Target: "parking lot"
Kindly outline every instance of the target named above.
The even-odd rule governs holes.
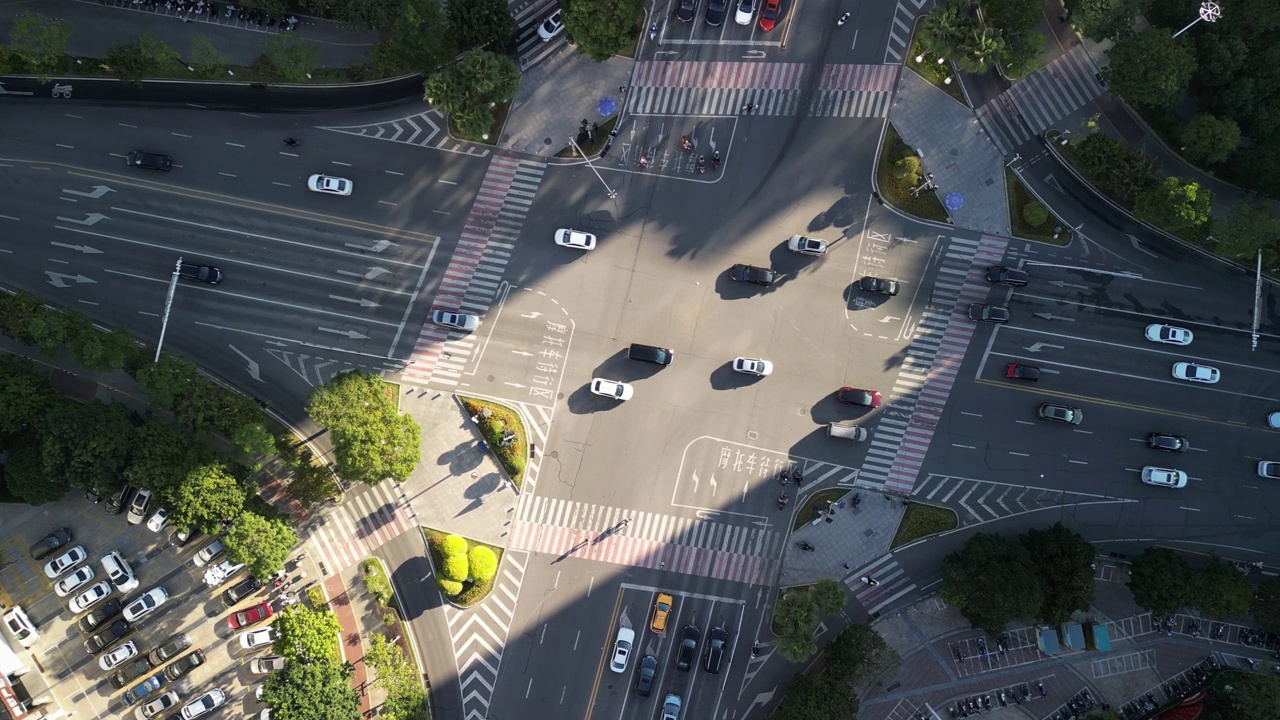
[[[268,600],[273,613],[281,607],[276,597],[267,595],[271,585],[256,588],[242,568],[222,580],[210,576],[216,587],[206,585],[206,574],[226,558],[219,555],[198,566],[195,557],[215,540],[197,533],[180,547],[170,526],[153,532],[145,523],[129,524],[127,511],[114,516],[107,511],[108,501],[93,504],[80,492],[71,492],[60,502],[23,510],[20,517],[4,519],[4,537],[0,544],[0,600],[7,610],[19,606],[40,635],[27,650],[66,712],[84,718],[139,716],[139,709],[173,690],[177,701],[152,715],[162,720],[181,717],[178,709],[216,688],[225,693],[225,704],[203,714],[231,713],[237,716],[258,716],[266,707],[253,696],[267,675],[251,671],[252,659],[271,654],[269,645],[252,650],[243,650],[226,618]],[[73,612],[68,606],[79,594],[105,581],[108,590],[99,597],[91,594],[84,612]],[[32,546],[63,528],[71,538],[55,549],[41,548],[32,558]],[[93,575],[59,597],[54,584],[72,576],[88,576],[87,567]],[[58,577],[48,578],[45,565],[82,546],[85,554],[71,553],[66,567],[47,568]],[[244,618],[250,629],[266,628],[265,609]],[[131,580],[103,558],[114,552],[123,560]],[[22,654],[22,645],[10,631],[4,638],[16,653]],[[145,517],[150,518],[157,508],[150,507]],[[107,671],[102,664],[119,663]],[[239,592],[223,598],[232,587]],[[151,600],[134,603],[147,595]]]

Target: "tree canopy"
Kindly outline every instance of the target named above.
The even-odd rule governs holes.
[[[1208,113],[1199,113],[1182,129],[1181,138],[1183,145],[1182,151],[1188,159],[1205,164],[1217,164],[1226,160],[1239,145],[1241,140],[1240,130],[1236,122],[1228,118],[1220,118]]]
[[[1247,265],[1254,263],[1258,252],[1262,253],[1264,271],[1275,272],[1280,271],[1280,220],[1264,206],[1244,201],[1235,204],[1225,219],[1215,219],[1213,234],[1217,242],[1214,246],[1215,254],[1237,260]]]
[[[1273,633],[1280,633],[1280,576],[1273,576],[1265,581],[1260,585],[1254,598],[1252,610],[1254,619],[1266,630]]]
[[[374,671],[375,683],[387,692],[387,697],[380,711],[380,715],[387,720],[428,720],[426,709],[426,695],[415,668],[398,645],[388,640],[385,635],[374,633],[369,638],[369,644],[365,652],[365,660]]]
[[[63,479],[72,486],[86,489],[118,487],[120,476],[129,456],[133,435],[132,416],[127,408],[119,404],[104,404],[96,400],[83,405],[64,399],[56,403],[44,418],[41,447],[45,472],[52,477]]]
[[[18,15],[10,31],[10,43],[8,49],[24,64],[26,69],[38,75],[41,82],[48,82],[49,76],[56,72],[66,53],[66,46],[73,30],[71,24],[64,20],[49,18],[40,14],[24,12]]]
[[[1131,567],[1128,585],[1136,603],[1158,614],[1171,614],[1188,604],[1192,596],[1192,570],[1181,557],[1167,548],[1148,547],[1135,557]]]
[[[263,700],[272,710],[272,720],[357,720],[360,716],[360,696],[351,685],[350,674],[336,660],[321,662],[299,662],[290,657],[284,668],[270,675],[265,684]],[[294,605],[288,609],[291,611],[302,606]],[[335,642],[331,635],[330,642]]]
[[[242,513],[247,497],[247,491],[238,478],[232,475],[228,468],[220,463],[211,463],[197,467],[188,473],[172,493],[173,504],[171,521],[175,524],[193,526],[208,534],[215,534],[224,522],[232,521]]]
[[[1117,39],[1133,35],[1132,28],[1136,17],[1145,12],[1152,0],[1064,0],[1068,19],[1074,27],[1087,37],[1098,42],[1108,38]]]
[[[779,655],[791,662],[799,662],[813,655],[817,649],[817,641],[813,630],[819,615],[831,614],[840,610],[848,600],[847,590],[843,584],[830,579],[823,579],[807,587],[791,588],[781,596],[774,613],[774,627]]]
[[[1187,90],[1196,67],[1196,56],[1190,41],[1184,38],[1173,39],[1169,28],[1151,27],[1136,35],[1118,40],[1109,53],[1110,65],[1103,73],[1110,84],[1110,92],[1131,104],[1164,108],[1176,104]]]
[[[1254,593],[1253,585],[1247,576],[1232,565],[1215,556],[1210,558],[1209,564],[1197,574],[1192,593],[1192,603],[1198,611],[1210,617],[1221,619],[1229,618],[1247,620]]]
[[[451,0],[445,6],[455,45],[464,50],[483,49],[503,56],[509,50],[515,35],[514,20],[505,0]]]
[[[1206,235],[1212,209],[1212,192],[1195,181],[1173,177],[1168,177],[1138,196],[1134,204],[1134,212],[1138,217],[1155,223],[1174,234],[1191,241],[1202,241]]]
[[[284,657],[292,664],[316,664],[339,663],[338,633],[342,630],[334,613],[330,609],[313,610],[300,603],[289,606],[279,614],[273,624],[277,634],[273,647],[275,653]]]
[[[635,43],[643,27],[645,14],[643,0],[562,0],[561,7],[565,31],[581,53],[598,62],[602,62],[614,55],[630,49]]]
[[[291,527],[281,520],[265,518],[251,511],[243,511],[234,519],[224,538],[227,556],[234,562],[245,564],[249,573],[260,580],[266,580],[270,575],[283,567],[289,555],[298,543],[298,539]]]
[[[47,374],[36,371],[33,363],[25,358],[5,353],[0,355],[0,433],[13,433],[33,427],[58,399]]]
[[[407,479],[420,459],[420,427],[410,416],[401,414],[386,393],[387,386],[377,375],[356,371],[337,376],[328,385],[314,388],[307,410],[314,421],[329,428],[338,474],[350,480],[374,484],[388,478],[401,482]]]
[[[979,534],[971,537],[960,551],[947,556],[942,566],[943,582],[941,595],[946,602],[956,608],[976,627],[998,635],[1009,622],[1034,618],[1044,603],[1044,592],[1029,553],[1021,546],[1007,541],[997,534]]]
[[[1059,522],[1044,530],[1030,529],[1019,538],[1029,554],[1043,589],[1044,600],[1038,616],[1048,624],[1057,625],[1067,621],[1073,612],[1087,610],[1094,599],[1095,582],[1092,565],[1096,552],[1093,546],[1080,535]]]

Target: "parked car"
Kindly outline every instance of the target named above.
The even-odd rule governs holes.
[[[837,399],[840,403],[856,405],[875,409],[882,403],[882,396],[880,392],[871,390],[861,389],[850,387],[842,387],[837,393]]]
[[[735,14],[735,20],[738,25],[749,26],[752,22],[755,11],[756,0],[739,0],[737,6],[737,10]]]
[[[160,153],[156,153],[139,150],[135,150],[128,153],[126,160],[128,166],[163,171],[168,171],[172,168],[173,162],[170,156]]]
[[[127,660],[138,655],[138,647],[134,641],[129,641],[114,648],[100,657],[98,662],[102,670],[111,670]]]
[[[281,670],[285,667],[286,662],[284,658],[279,656],[267,656],[265,657],[255,658],[250,664],[250,672],[261,675]]]
[[[110,676],[109,680],[114,687],[118,689],[122,689],[131,682],[150,671],[153,667],[151,663],[144,657],[140,657],[127,663]]]
[[[255,578],[249,577],[231,587],[222,594],[222,602],[228,607],[234,605],[258,590],[262,587],[262,583]]]
[[[591,385],[591,391],[593,394],[611,398],[620,401],[625,401],[631,399],[634,394],[633,387],[628,383],[600,378],[593,378]]]
[[[987,268],[985,276],[989,283],[1018,287],[1026,286],[1029,281],[1029,274],[1025,271],[1001,265],[992,265]]]
[[[101,559],[101,564],[108,577],[120,593],[129,593],[140,585],[129,564],[123,557],[119,551],[111,551]]]
[[[1038,380],[1041,375],[1041,371],[1039,367],[1014,363],[1008,363],[1005,368],[1005,377],[1011,379],[1016,379],[1034,382]]]
[[[157,690],[163,685],[165,681],[162,676],[157,674],[150,677],[124,693],[121,698],[123,703],[127,706],[133,705]]]
[[[627,627],[620,627],[618,631],[614,647],[614,652],[610,665],[610,669],[616,673],[621,673],[625,671],[632,649],[635,636],[634,630]]]
[[[311,191],[319,193],[346,196],[351,196],[353,188],[353,183],[347,179],[319,174],[314,174],[309,177],[308,183],[308,187]]]
[[[192,643],[192,638],[187,633],[177,633],[172,636],[163,644],[158,647],[150,653],[149,658],[154,665],[161,665],[176,656],[188,649]]]
[[[239,636],[239,644],[244,649],[252,649],[273,643],[275,638],[275,632],[272,626],[243,633]]]
[[[656,598],[649,630],[660,635],[665,635],[669,615],[673,605],[673,596],[667,593],[659,593]]]
[[[561,33],[564,29],[564,25],[561,19],[561,10],[558,8],[539,25],[538,32],[540,39],[544,42],[548,42]]]
[[[110,496],[104,506],[104,511],[111,515],[119,515],[132,497],[132,487],[127,484],[116,493]]]
[[[230,629],[235,630],[242,629],[254,624],[264,621],[272,616],[274,612],[270,601],[265,601],[244,610],[234,613],[228,618],[228,622]]]
[[[453,329],[466,332],[475,331],[480,326],[480,321],[477,315],[443,310],[436,310],[432,312],[431,319],[434,324]]]
[[[130,622],[135,622],[139,619],[149,614],[165,603],[170,598],[166,589],[162,587],[154,587],[124,607],[123,617]]]
[[[709,0],[707,8],[704,15],[705,21],[709,26],[718,27],[723,23],[727,10],[728,4],[728,0]]]
[[[78,614],[83,612],[104,599],[110,595],[111,591],[111,587],[109,583],[105,581],[100,581],[78,594],[69,602],[69,608],[73,614]]]
[[[653,683],[656,673],[658,662],[655,656],[649,655],[644,655],[638,665],[636,680],[635,694],[638,698],[644,699],[650,696]]]
[[[94,571],[92,567],[88,566],[82,566],[65,576],[54,584],[54,592],[60,597],[65,597],[74,591],[90,582],[94,577]]]
[[[762,32],[769,32],[775,27],[780,14],[780,8],[781,0],[764,0],[763,6],[759,15],[758,26]]]
[[[15,605],[5,610],[3,617],[4,623],[10,632],[24,648],[29,648],[36,644],[41,636],[21,606]]]
[[[55,579],[67,571],[85,561],[87,554],[83,546],[77,545],[45,564],[44,573],[50,579]]]
[[[86,640],[84,644],[86,650],[91,656],[95,656],[116,642],[133,632],[134,628],[128,621],[121,619],[114,622],[104,630]]]
[[[770,375],[773,369],[773,364],[768,360],[739,357],[733,361],[733,370],[737,372],[761,377]]]
[[[61,548],[70,544],[72,537],[70,531],[66,528],[59,528],[38,542],[32,545],[29,550],[30,556],[33,560],[42,560]]]
[[[173,691],[168,691],[154,700],[141,706],[136,712],[136,720],[148,720],[176,706],[180,699],[178,694]]]
[[[689,671],[698,654],[698,646],[700,639],[700,629],[691,624],[683,627],[676,663],[676,668],[681,671]]]
[[[221,555],[225,552],[225,547],[221,540],[215,539],[195,554],[193,561],[196,567],[201,567]]]
[[[145,518],[149,503],[151,492],[147,490],[139,490],[133,497],[129,505],[127,516],[127,520],[129,524],[141,524]]]
[[[189,542],[200,534],[198,530],[195,530],[189,527],[181,527],[171,530],[169,537],[169,545],[175,548],[184,548]]]
[[[628,349],[628,358],[634,360],[660,365],[669,365],[673,362],[674,354],[672,350],[655,346],[648,345],[637,343],[632,343]]]
[[[122,612],[122,601],[117,598],[111,598],[107,602],[78,621],[78,627],[81,633],[90,633],[107,621],[113,619]]]
[[[222,706],[226,700],[226,694],[220,689],[212,689],[182,707],[180,715],[184,720],[193,720]]]
[[[698,0],[680,0],[676,13],[677,19],[682,22],[690,22],[693,20],[698,2]]]
[[[153,532],[159,532],[168,522],[169,511],[165,508],[159,508],[147,522],[147,528]]]
[[[164,676],[173,682],[187,675],[193,670],[206,662],[206,657],[201,648],[179,658],[164,669]]]
[[[211,588],[216,588],[228,580],[246,566],[242,563],[234,563],[227,558],[215,566],[211,567],[205,572],[203,580],[206,585]]]

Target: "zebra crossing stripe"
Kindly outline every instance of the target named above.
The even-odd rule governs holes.
[[[1047,129],[1067,115],[1096,98],[1103,92],[1093,75],[1097,70],[1083,45],[1078,45],[1054,60],[1046,68],[1023,79],[999,96],[986,103],[976,111],[977,116],[999,149],[1007,154],[1016,146]]]
[[[394,483],[382,483],[375,486],[367,486],[366,490],[349,495],[346,501],[329,512],[325,525],[314,525],[308,532],[308,540],[324,563],[329,574],[337,573],[367,557],[377,548],[416,525],[414,514],[399,486]]]

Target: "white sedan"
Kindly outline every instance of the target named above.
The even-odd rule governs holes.
[[[100,666],[104,671],[109,671],[138,654],[138,650],[134,641],[130,641],[113,649],[101,657],[99,661]]]
[[[625,627],[620,627],[616,639],[613,658],[610,665],[612,671],[616,673],[621,673],[625,671],[633,645],[635,634],[633,629]]]
[[[538,34],[540,38],[543,42],[548,42],[561,33],[564,29],[564,25],[561,19],[561,13],[560,9],[556,9],[554,13],[548,17],[539,25]]]
[[[81,566],[73,572],[64,577],[54,584],[54,591],[60,597],[65,597],[77,589],[86,584],[94,578],[94,571],[92,567],[88,566]]]
[[[1155,342],[1184,346],[1191,344],[1193,337],[1192,331],[1182,328],[1168,325],[1156,324],[1151,324],[1146,327],[1145,334],[1146,339]]]
[[[148,591],[138,598],[127,605],[123,610],[123,616],[126,621],[133,622],[150,613],[167,601],[169,595],[163,587],[156,587]]]
[[[787,246],[790,251],[802,254],[817,256],[824,256],[828,248],[828,243],[824,240],[798,235],[793,235],[788,241]]]
[[[594,394],[615,399],[619,401],[625,401],[633,398],[633,389],[631,385],[627,383],[600,378],[593,378],[591,385],[591,392]]]
[[[310,175],[308,182],[308,186],[311,191],[328,194],[347,196],[351,195],[353,187],[353,183],[347,179],[319,174]]]
[[[1187,476],[1185,471],[1148,466],[1143,469],[1141,477],[1144,484],[1176,488],[1184,488],[1187,483]]]
[[[61,555],[47,563],[44,567],[44,572],[49,579],[54,579],[61,575],[65,572],[85,561],[87,554],[83,546],[77,546],[70,549]]]
[[[432,313],[431,318],[433,323],[445,327],[468,332],[476,330],[479,326],[480,322],[478,316],[469,314],[442,310],[437,310]]]
[[[734,360],[733,365],[734,371],[742,373],[761,377],[770,375],[773,369],[772,363],[768,360],[739,357]]]
[[[83,612],[107,597],[111,591],[111,585],[106,581],[100,581],[74,597],[69,603],[69,607],[73,614],[78,614]]]
[[[247,649],[252,649],[273,643],[276,635],[272,627],[267,627],[240,634],[239,643],[242,648]]]
[[[187,704],[181,709],[180,714],[183,720],[193,720],[223,705],[226,699],[225,693],[220,689],[212,689]]]
[[[1186,362],[1178,362],[1173,365],[1172,374],[1174,378],[1198,383],[1213,384],[1218,382],[1220,378],[1220,371],[1212,366],[1202,365]]]
[[[735,21],[740,25],[746,26],[751,24],[755,12],[756,0],[739,0],[735,17]]]
[[[596,235],[565,228],[556,231],[554,238],[557,245],[564,247],[587,251],[595,249],[597,240]]]

